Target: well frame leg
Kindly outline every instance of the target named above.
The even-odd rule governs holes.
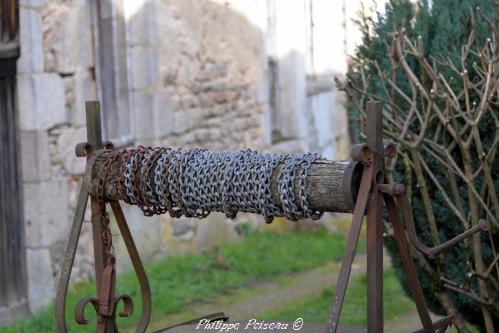
[[[383,333],[383,326],[383,250],[383,198],[381,193],[377,189],[377,183],[382,184],[385,178],[384,161],[384,150],[382,136],[382,116],[383,104],[379,102],[370,102],[367,106],[367,135],[366,142],[373,154],[372,166],[373,170],[373,183],[371,187],[371,194],[367,210],[367,274],[368,278],[367,285],[367,325],[368,333]]]

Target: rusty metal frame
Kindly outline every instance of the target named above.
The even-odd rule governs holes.
[[[383,200],[388,210],[389,222],[392,226],[394,237],[398,246],[403,266],[416,306],[423,328],[415,332],[444,332],[453,322],[455,318],[453,313],[433,324],[418,277],[410,249],[411,245],[429,259],[433,259],[439,254],[477,232],[488,230],[488,222],[484,220],[480,221],[479,225],[473,227],[443,244],[433,247],[426,246],[418,239],[412,215],[412,210],[402,184],[394,183],[386,183],[384,163],[384,157],[393,157],[396,152],[395,146],[390,143],[383,146],[382,139],[382,120],[383,104],[379,102],[369,102],[367,110],[367,144],[355,145],[352,150],[352,160],[361,161],[364,168],[359,193],[356,200],[351,227],[349,232],[345,254],[343,258],[332,303],[330,316],[326,329],[326,333],[337,333],[341,308],[345,294],[364,215],[367,215],[367,309],[367,333],[383,333],[383,252],[382,248],[383,240]],[[407,227],[406,231],[399,217],[399,208]]]
[[[58,332],[68,332],[65,314],[67,290],[86,208],[89,196],[86,186],[82,184],[67,247],[57,290],[56,303],[56,323]],[[79,324],[85,325],[89,323],[83,314],[87,304],[91,304],[97,312],[97,323],[96,332],[103,333],[113,333],[118,332],[116,321],[117,306],[121,301],[125,309],[117,314],[122,317],[129,317],[133,312],[133,300],[127,295],[114,295],[115,279],[113,278],[108,286],[106,282],[105,288],[109,288],[109,294],[112,298],[110,304],[104,304],[95,297],[85,297],[78,302],[75,308],[75,321]],[[142,298],[142,308],[141,315],[136,332],[145,332],[148,324],[151,312],[151,295],[147,276],[119,203],[112,200],[111,206],[138,279]],[[75,154],[80,157],[87,157],[87,162],[92,158],[93,154],[106,147],[112,149],[110,144],[102,142],[100,111],[100,106],[98,102],[86,102],[87,116],[87,142],[77,145]],[[101,295],[103,286],[104,260],[105,253],[103,248],[101,224],[96,222],[100,220],[102,213],[96,198],[91,197],[92,225],[95,266],[95,276],[97,295]],[[102,306],[111,306],[103,312]]]
[[[368,105],[367,116],[367,144],[355,145],[352,150],[352,169],[360,163],[363,169],[345,252],[338,277],[335,294],[333,298],[329,320],[326,326],[326,333],[337,333],[343,303],[364,217],[367,216],[367,303],[368,333],[383,333],[383,201],[386,205],[395,240],[399,249],[403,265],[423,328],[417,332],[443,332],[454,320],[454,313],[433,323],[416,273],[416,269],[411,252],[411,246],[430,259],[475,233],[488,228],[488,223],[484,221],[445,243],[431,248],[418,241],[410,206],[403,185],[396,183],[386,183],[384,161],[385,156],[393,156],[395,150],[392,144],[383,145],[382,136],[382,116],[383,104],[371,101]],[[84,179],[80,192],[57,290],[56,305],[56,321],[58,333],[68,333],[65,314],[67,290],[86,208],[90,197],[95,263],[95,273],[97,297],[85,297],[78,302],[75,309],[75,319],[77,323],[86,325],[90,322],[83,316],[86,305],[91,304],[97,313],[96,333],[117,333],[116,315],[127,317],[134,311],[133,300],[127,295],[115,295],[116,280],[114,273],[106,275],[104,260],[106,253],[103,245],[102,214],[107,214],[98,199],[89,195]],[[151,293],[146,273],[118,200],[109,202],[124,241],[140,286],[142,302],[141,316],[135,332],[141,333],[146,331],[151,313]],[[87,102],[87,141],[76,146],[76,156],[87,157],[87,164],[105,149],[114,149],[112,143],[102,143],[100,111],[99,102]],[[211,321],[229,319],[224,313],[220,312],[202,317]],[[195,319],[190,321],[168,327],[192,324],[200,319]],[[119,302],[123,302],[124,310],[116,313]],[[399,213],[398,206],[406,225],[407,231],[403,226]],[[343,193],[351,197],[357,193]]]

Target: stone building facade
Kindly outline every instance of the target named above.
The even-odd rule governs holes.
[[[312,0],[200,0],[19,0],[20,56],[17,63],[18,122],[23,195],[25,264],[27,299],[30,311],[38,311],[53,299],[58,275],[75,207],[85,161],[74,156],[75,144],[86,139],[84,101],[98,99],[102,101],[105,137],[121,145],[159,145],[179,147],[203,147],[221,150],[247,148],[278,151],[317,151],[330,158],[346,158],[349,144],[342,98],[335,90],[332,77],[346,72],[348,1]],[[201,222],[185,220],[172,221],[166,216],[145,219],[137,208],[127,207],[125,211],[142,256],[148,260],[176,252],[205,250],[219,242],[238,238],[233,223],[216,214]],[[84,224],[72,278],[74,282],[91,278],[93,273],[90,222]],[[120,268],[127,267],[127,259],[118,257]],[[118,256],[124,251],[116,240]]]

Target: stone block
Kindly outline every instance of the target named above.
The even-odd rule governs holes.
[[[134,128],[134,134],[136,138],[143,139],[149,139],[154,138],[154,119],[152,109],[153,102],[152,101],[152,95],[147,92],[134,92],[133,95],[133,105],[134,109],[133,112],[134,120],[133,124]]]
[[[17,63],[17,69],[18,73],[29,73],[42,72],[44,64],[44,56],[43,47],[42,28],[41,17],[35,10],[22,7],[19,9],[20,31],[20,56]]]
[[[282,152],[286,153],[299,152],[306,152],[309,150],[309,146],[307,141],[306,140],[302,140],[296,139],[298,140],[287,140],[274,144],[270,147],[270,151],[275,152]]]
[[[48,246],[56,242],[67,239],[68,234],[70,227],[68,208],[68,189],[66,179],[57,179],[33,184],[29,183],[23,185],[24,201],[25,230],[27,247],[39,247]]]
[[[211,250],[217,246],[217,245],[234,241],[241,239],[236,230],[236,224],[232,222],[221,213],[211,213],[206,219],[205,223],[199,223],[197,229],[195,242],[197,250],[201,252]]]
[[[87,69],[89,62],[89,55],[87,51],[91,45],[90,42],[88,29],[90,22],[87,13],[88,7],[78,3],[56,4],[52,3],[44,9],[43,16],[45,63],[45,71],[50,72],[54,71],[63,74],[74,74],[79,66]]]
[[[148,217],[144,216],[140,210],[133,206],[127,205],[122,206],[131,232],[134,238],[135,243],[140,252],[141,258],[146,262],[160,257],[165,253],[166,249],[163,243],[160,225],[159,224],[159,216]],[[127,259],[117,261],[117,268],[120,272],[125,268],[130,266],[130,262],[126,253],[126,249],[123,242],[115,241],[115,250],[118,258],[125,258]],[[119,230],[113,230],[114,233],[119,233]]]
[[[19,3],[20,6],[23,7],[39,8],[45,6],[46,2],[46,0],[20,0]]]
[[[276,97],[278,103],[278,107],[276,111],[278,115],[279,123],[273,124],[274,129],[281,133],[282,136],[293,139],[306,137],[308,124],[307,119],[306,96],[306,83],[305,70],[303,56],[296,52],[292,52],[279,60],[278,74],[280,82],[279,85],[280,88]]]
[[[133,90],[140,90],[145,89],[151,86],[156,82],[157,76],[157,57],[156,50],[151,47],[133,47],[131,53],[132,79],[132,86]]]
[[[130,42],[132,46],[137,46],[154,45],[157,41],[156,12],[156,5],[154,1],[142,0],[136,0],[136,1],[125,3],[125,11],[135,11],[128,21],[128,24],[130,28]]]
[[[20,120],[20,127],[22,130],[43,129],[48,129],[56,125],[66,122],[64,86],[62,79],[59,75],[43,73],[44,74],[22,75],[18,75],[18,97]]]
[[[78,126],[85,125],[86,123],[85,101],[91,100],[95,100],[95,89],[94,82],[91,80],[86,72],[77,72],[75,75],[65,78],[65,98],[67,109],[67,119],[72,126]]]
[[[194,220],[192,219],[184,218],[180,218],[178,219],[172,219],[170,223],[171,223],[172,229],[172,236],[175,237],[179,237],[183,236],[183,235],[196,230],[196,224]]]
[[[78,143],[86,141],[86,127],[73,128],[75,127],[71,127],[69,128],[65,128],[60,135],[57,140],[58,151],[60,152],[60,156],[64,168],[68,174],[73,175],[83,174],[85,170],[86,160],[85,158],[77,157],[75,154],[75,147]]]
[[[34,313],[46,306],[53,300],[55,293],[55,282],[49,249],[34,249],[28,248],[26,251],[27,273],[28,289],[28,295],[30,310]]]
[[[30,131],[21,131],[21,153],[22,175],[24,182],[37,182],[47,180],[50,176],[51,172],[51,168],[49,150],[49,139],[47,131],[41,130],[34,130]]]
[[[193,109],[185,111],[179,112],[174,112],[173,130],[172,128],[173,134],[181,134],[186,132],[200,125],[203,119],[203,113],[201,109]]]
[[[87,282],[90,280],[95,279],[94,266],[94,260],[92,242],[93,242],[92,227],[91,223],[84,223],[80,234],[79,245],[77,251],[73,268],[71,275],[70,284],[81,282]],[[86,220],[89,221],[90,217],[86,218]]]
[[[206,77],[207,80],[210,80],[226,76],[228,72],[228,68],[227,63],[223,62],[221,63],[214,63],[205,65],[205,69],[204,70]]]
[[[331,120],[335,110],[333,103],[334,103],[334,96],[332,91],[325,91],[307,97],[307,105],[310,127],[308,133],[309,141],[310,145],[309,150],[319,152],[324,158],[334,159],[335,144],[334,140],[337,130],[336,126],[338,123]]]
[[[173,124],[173,113],[171,109],[168,93],[163,91],[153,93],[145,92],[137,92],[133,93],[134,117],[134,129],[135,137],[139,139],[155,139],[164,137],[171,133]]]
[[[160,91],[153,94],[153,108],[155,131],[155,137],[161,138],[171,134],[173,127],[173,111],[171,106],[170,99],[168,93],[164,91]]]

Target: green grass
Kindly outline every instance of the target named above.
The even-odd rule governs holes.
[[[274,320],[293,321],[300,317],[306,322],[315,323],[325,323],[328,319],[331,304],[333,296],[333,290],[329,289],[324,291],[320,294],[293,304],[289,304],[286,308],[270,313],[259,319],[266,320]],[[366,295],[367,275],[363,274],[353,278],[348,287],[340,318],[340,324],[350,326],[359,326],[366,327],[367,322],[366,313]],[[406,313],[415,307],[414,303],[409,298],[405,296],[392,268],[384,271],[384,311],[385,321]]]
[[[287,273],[300,271],[316,267],[327,261],[341,259],[345,245],[345,237],[341,235],[330,235],[324,231],[314,232],[286,233],[282,235],[271,233],[258,233],[248,235],[246,239],[240,242],[221,245],[217,255],[210,253],[198,255],[171,256],[161,261],[149,264],[146,268],[151,286],[153,307],[152,320],[158,320],[161,316],[184,312],[192,302],[199,300],[208,300],[216,294],[230,291],[256,280],[273,278]],[[0,333],[54,332],[54,310],[52,306],[43,311],[9,326],[0,327]],[[70,332],[94,332],[95,316],[89,306],[86,312],[91,322],[88,326],[76,325],[72,318],[73,307],[81,297],[96,295],[92,283],[86,283],[75,286],[68,296],[67,317]],[[129,327],[137,322],[140,310],[140,293],[136,279],[131,271],[117,277],[118,293],[127,293],[134,299],[136,311],[131,318],[122,318],[118,319],[120,327]]]

